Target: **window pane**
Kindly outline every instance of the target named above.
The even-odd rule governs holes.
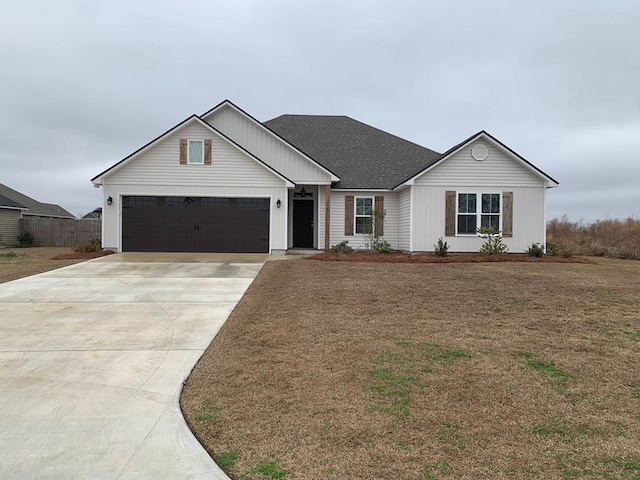
[[[203,141],[189,141],[189,163],[203,163]]]
[[[500,194],[482,194],[482,213],[496,213],[496,214],[500,213]]]
[[[490,227],[494,229],[496,233],[499,232],[499,216],[497,215],[482,215],[481,218],[481,226],[484,227]]]
[[[458,234],[476,234],[476,215],[458,215]]]
[[[372,198],[356,198],[356,215],[372,215]]]
[[[459,194],[458,205],[458,213],[476,213],[476,194]]]
[[[355,233],[360,234],[368,234],[372,233],[372,224],[371,217],[356,217],[355,222]]]

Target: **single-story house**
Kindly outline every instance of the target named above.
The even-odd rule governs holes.
[[[20,220],[24,217],[39,217],[70,218],[75,219],[76,217],[59,205],[40,202],[5,185],[0,184],[0,246],[6,245],[9,246],[19,244],[18,238],[20,234]]]
[[[432,251],[440,236],[449,243],[451,252],[477,252],[482,242],[475,230],[481,226],[491,226],[500,231],[511,252],[522,252],[533,242],[545,243],[545,190],[558,186],[558,182],[484,130],[476,133],[442,154],[344,116],[284,115],[262,123],[227,99],[201,115],[192,115],[92,179],[94,186],[103,188],[103,246],[121,251],[271,252],[293,249],[327,249],[345,240],[354,248],[363,248],[372,230],[395,249],[412,252]],[[383,220],[371,225],[377,211],[384,212]]]

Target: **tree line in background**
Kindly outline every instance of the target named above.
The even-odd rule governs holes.
[[[564,246],[571,254],[598,256],[632,259],[640,259],[640,220],[630,217],[626,219],[611,219],[599,220],[593,223],[571,222],[567,215],[563,215],[560,219],[555,218],[547,223],[547,248],[553,244]]]

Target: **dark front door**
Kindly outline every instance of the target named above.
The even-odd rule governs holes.
[[[230,252],[269,253],[269,232],[270,202],[268,198],[231,198],[126,196],[123,199],[122,218],[122,251],[198,252]]]
[[[314,202],[309,200],[293,200],[293,247],[306,248],[313,248],[313,208]]]

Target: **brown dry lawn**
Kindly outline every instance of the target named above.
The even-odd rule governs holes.
[[[4,248],[0,249],[0,283],[2,283],[51,270],[81,262],[86,260],[86,258],[75,259],[53,260],[54,256],[60,255],[73,254],[73,249],[64,247],[34,247],[30,248]]]
[[[307,479],[365,479],[640,478],[640,262],[598,259],[596,264],[508,263],[437,264],[344,263],[303,260],[267,263],[188,379],[180,402],[188,423],[210,454],[236,479],[284,478]]]

